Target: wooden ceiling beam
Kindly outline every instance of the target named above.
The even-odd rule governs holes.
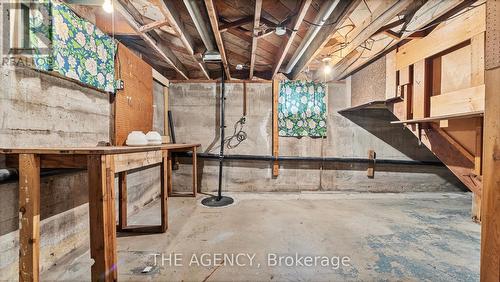
[[[302,0],[302,1],[293,25],[291,34],[283,39],[284,43],[282,43],[281,47],[276,55],[276,61],[273,67],[272,74],[273,78],[278,71],[281,66],[296,35],[311,4],[312,0]]]
[[[231,76],[224,46],[224,45],[221,34],[219,31],[219,26],[217,13],[215,7],[213,0],[204,0],[211,26],[216,42],[218,48],[220,53],[224,69],[225,72],[227,77],[226,79],[230,80]]]
[[[194,52],[194,41],[190,35],[186,30],[184,25],[180,19],[180,17],[174,6],[172,1],[164,0],[155,0],[151,3],[159,8],[165,19],[175,31],[177,36],[179,37],[184,47],[188,52],[192,59],[196,62],[200,69],[207,79],[211,79],[206,69],[206,67],[203,63],[199,61]]]
[[[130,2],[129,0],[116,0],[115,3],[115,7],[118,12],[124,17],[127,22],[141,37],[153,50],[160,55],[160,57],[173,67],[180,75],[186,79],[189,79],[186,68],[172,52],[155,31],[151,31],[144,33],[139,31],[140,27],[144,25],[143,19],[141,14],[137,10]]]
[[[348,54],[360,46],[368,40],[380,30],[385,28],[386,24],[399,15],[414,2],[411,0],[391,0],[389,1],[383,1],[373,13],[351,32],[352,37],[345,39],[350,42],[346,47],[341,50],[342,54]],[[341,66],[346,59],[342,58],[335,62]]]
[[[306,50],[302,56],[295,65],[291,72],[287,76],[292,79],[296,79],[300,72],[319,54],[321,50],[328,42],[338,29],[347,19],[352,12],[359,4],[362,0],[340,0],[336,7],[326,22],[331,24],[323,26],[321,29],[309,45]]]
[[[384,32],[388,30],[390,30],[403,24],[407,21],[406,20],[405,18],[402,18],[385,25],[378,30],[375,34],[383,33]]]
[[[165,29],[166,27],[167,32],[171,34],[176,34],[174,30],[169,26],[168,27],[169,22],[166,20],[161,20],[159,21],[155,21],[144,25],[140,27],[139,31],[142,32],[147,32],[154,29],[162,27]]]
[[[226,32],[228,29],[242,26],[253,22],[254,21],[254,17],[252,16],[249,16],[242,18],[232,22],[228,22],[223,24],[219,27],[219,32]]]
[[[427,31],[426,27],[444,20],[462,10],[466,7],[472,4],[475,0],[450,0],[446,1],[438,0],[430,0],[420,5],[416,11],[410,19],[404,19],[408,21],[400,39],[395,39],[381,50],[366,58],[359,58],[359,56],[351,56],[342,62],[342,66],[339,65],[335,68],[334,75],[329,79],[334,80],[343,79],[355,71],[363,67],[386,52],[395,48],[397,44],[403,43],[411,39],[413,35],[420,36],[426,34],[418,34],[419,29]]]
[[[257,34],[256,34],[260,24],[260,20],[262,8],[262,0],[256,0],[255,3],[254,20],[253,24],[252,37],[252,44],[251,53],[250,66],[249,77],[250,81],[253,78],[255,65],[256,54],[258,39]]]

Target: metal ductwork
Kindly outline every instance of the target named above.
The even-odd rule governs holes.
[[[218,51],[213,34],[210,22],[206,20],[208,18],[203,2],[198,0],[184,0],[184,3],[189,13],[200,36],[208,52]]]
[[[315,25],[311,26],[305,36],[302,40],[301,43],[291,58],[286,67],[285,72],[290,73],[316,36],[322,27],[328,19],[337,6],[341,0],[328,0],[323,4],[314,21]]]

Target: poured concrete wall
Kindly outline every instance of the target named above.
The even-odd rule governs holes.
[[[110,141],[110,127],[111,107],[108,94],[84,87],[72,82],[28,69],[1,67],[0,73],[0,147],[25,146],[95,146],[98,141]],[[41,178],[41,255],[40,266],[43,271],[73,250],[89,244],[87,172],[80,171]],[[18,239],[18,182],[0,184],[0,280],[16,280],[18,276],[18,254],[19,250]],[[130,214],[156,197],[159,192],[159,166],[140,171],[132,171],[128,176],[129,210]],[[4,158],[0,157],[0,169],[5,167]]]
[[[369,179],[366,174],[367,164],[344,163],[340,164],[309,162],[281,162],[280,176],[273,179],[270,163],[265,161],[240,161],[232,160],[225,162],[223,188],[227,191],[293,191],[316,190],[336,190],[386,192],[423,191],[443,191],[464,189],[459,181],[444,167],[423,166],[377,165],[375,179]],[[336,111],[351,106],[351,97],[345,83],[329,83],[328,88],[328,135],[326,139],[279,137],[280,155],[287,156],[361,157],[366,158],[370,149],[376,150],[377,158],[403,160],[436,160],[432,153],[424,147],[418,145],[416,138],[400,126],[389,124],[394,118],[388,110],[382,109],[359,111],[343,116]],[[220,140],[218,135],[219,117],[218,88],[215,83],[176,83],[170,85],[169,98],[170,109],[173,113],[175,131],[178,142],[193,142],[202,144],[201,152],[218,153]],[[270,83],[247,83],[247,113],[244,129],[249,138],[233,149],[226,148],[226,154],[242,154],[271,155],[272,87]],[[226,87],[226,136],[232,136],[234,123],[242,117],[243,107],[243,83],[228,83]],[[202,191],[214,191],[217,187],[218,166],[215,160],[200,160],[199,184]],[[174,175],[174,190],[185,191],[190,189],[191,169],[189,160],[180,159],[181,165]]]

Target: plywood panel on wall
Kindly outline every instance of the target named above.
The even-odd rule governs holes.
[[[471,85],[472,64],[471,45],[466,45],[466,46],[444,55],[441,58],[441,81],[440,85],[441,89],[440,93],[446,93],[470,87]]]
[[[431,97],[431,101],[430,108],[431,116],[439,116],[448,115],[459,114],[482,111],[484,110],[485,100],[485,88],[484,84],[479,86],[473,87],[459,90]]]
[[[123,80],[125,89],[117,91],[114,104],[114,144],[119,145],[124,145],[129,132],[136,130],[146,132],[151,131],[153,124],[153,85],[152,68],[146,63],[123,45],[119,43],[117,57],[117,78]]]

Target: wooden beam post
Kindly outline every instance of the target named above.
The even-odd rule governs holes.
[[[273,101],[272,114],[273,118],[272,123],[272,155],[277,158],[279,154],[279,144],[278,111],[279,88],[279,80],[273,80],[273,88],[272,97]],[[275,160],[273,163],[273,171],[272,173],[273,177],[277,177],[279,174],[279,162]]]
[[[90,234],[90,253],[94,263],[91,268],[91,273],[92,281],[117,281],[117,265],[115,211],[114,172],[114,157],[111,155],[88,155],[89,210]]]
[[[40,221],[40,160],[39,156],[32,154],[19,154],[19,206],[20,216],[19,220],[20,224],[19,247],[19,281],[39,281],[39,275],[40,229],[39,225]]]
[[[127,173],[128,172],[124,171],[118,174],[119,196],[119,217],[118,230],[120,231],[124,230],[127,226],[128,201],[127,192]]]
[[[262,7],[262,0],[256,0],[255,3],[254,18],[252,34],[252,42],[251,55],[250,66],[249,77],[250,81],[253,78],[255,65],[256,52],[258,39],[257,34],[257,29],[259,28],[260,22],[260,18]]]
[[[193,188],[192,186],[193,192],[193,197],[196,197],[197,195],[197,181],[198,183],[197,174],[197,148],[195,145],[192,149],[192,174]]]
[[[486,0],[486,32],[485,55],[485,83],[486,87],[485,100],[484,127],[483,152],[483,188],[482,192],[481,215],[482,222],[481,229],[481,254],[480,277],[482,282],[491,281],[500,281],[500,172],[500,96],[499,92],[500,86],[500,23],[498,19],[500,18],[500,1],[490,0]]]

